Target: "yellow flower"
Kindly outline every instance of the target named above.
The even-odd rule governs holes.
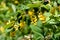
[[[37,22],[30,22],[32,23],[30,24],[37,25]]]
[[[2,9],[3,8],[7,7],[6,6],[6,3],[5,2],[1,2]]]
[[[34,17],[31,17],[31,24],[37,25],[35,24],[37,24],[37,20],[36,16],[32,16]]]
[[[0,27],[0,30],[3,34],[4,31],[4,27]]]
[[[14,32],[10,32],[10,36],[13,37],[15,36],[15,30]]]
[[[32,16],[34,13],[33,11],[28,11],[28,15]]]
[[[43,23],[47,22],[45,21],[45,20],[41,22]]]
[[[19,26],[20,24],[20,28],[23,28],[25,26],[25,22],[23,21],[21,22],[20,22]]]
[[[31,21],[37,21],[37,19],[35,15],[31,16]]]
[[[45,23],[46,21],[45,22],[46,18],[41,12],[41,14],[39,13],[38,17],[40,21],[41,19],[42,23]]]
[[[39,13],[38,18],[43,21],[44,20],[47,18],[42,14],[40,14]]]
[[[43,15],[41,11],[38,15],[38,19],[39,18],[43,17]]]
[[[40,12],[39,15],[44,13]]]
[[[32,18],[31,21],[36,22],[38,20],[36,18]]]
[[[44,16],[42,15],[38,15],[38,18],[42,18]]]
[[[16,0],[16,1],[13,2],[16,4],[20,3]]]
[[[14,25],[15,30],[18,30],[18,25]]]
[[[44,19],[45,21],[45,16],[44,16],[39,19],[43,21]]]
[[[36,25],[37,25],[37,22],[33,22],[32,20],[31,24]]]

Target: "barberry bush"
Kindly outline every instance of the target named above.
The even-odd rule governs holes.
[[[60,40],[60,0],[0,0],[0,40]]]

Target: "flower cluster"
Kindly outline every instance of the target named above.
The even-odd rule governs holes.
[[[0,40],[60,40],[59,37],[60,39],[60,0],[55,1],[57,0],[53,1],[55,0],[0,0]]]

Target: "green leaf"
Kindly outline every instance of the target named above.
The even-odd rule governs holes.
[[[31,28],[33,32],[36,32],[41,33],[42,32],[41,28],[38,27],[33,25],[30,25]]]
[[[9,29],[6,29],[5,32],[7,33],[13,30],[13,28]]]
[[[4,26],[5,30],[6,29],[10,27],[13,26],[14,22],[12,22]]]
[[[55,33],[57,34],[54,34],[55,39],[56,38],[60,36],[60,33]]]
[[[57,4],[60,4],[60,0],[56,1],[59,3]]]
[[[54,7],[57,7],[57,2],[54,2]]]
[[[28,33],[28,27],[26,25],[23,32],[25,33],[23,34],[26,34]]]
[[[60,17],[58,15],[58,11],[56,10],[55,9],[55,13],[54,17]]]
[[[50,16],[49,18],[50,14],[49,12],[44,12],[44,16],[46,16],[46,22],[50,20]]]
[[[42,23],[39,19],[37,22],[37,25],[38,27],[42,27]]]
[[[32,31],[34,34],[33,34],[34,36],[34,40],[42,39],[41,40],[44,38],[42,34],[41,35],[42,29],[40,27],[32,25],[30,25],[30,27]],[[39,26],[42,26],[42,24],[40,20],[38,21],[39,23],[40,21],[41,25],[38,23]]]
[[[0,0],[1,3],[3,1],[1,0]]]
[[[55,20],[54,19],[50,19],[47,23],[52,24],[56,24]]]
[[[7,40],[12,40],[12,37],[7,37]]]
[[[25,5],[21,4],[20,9],[21,10],[29,9],[29,7]]]
[[[40,33],[35,32],[34,36],[33,36],[35,40],[44,40],[44,36]]]
[[[43,15],[47,17],[51,16],[50,15],[50,12],[44,12],[44,14]]]
[[[43,7],[48,10],[51,8],[51,5],[49,4],[45,5],[41,5],[41,7]]]
[[[37,3],[35,4],[27,4],[27,6],[31,8],[38,7],[41,5]]]
[[[15,5],[11,4],[11,6],[14,12],[16,12],[16,8]]]

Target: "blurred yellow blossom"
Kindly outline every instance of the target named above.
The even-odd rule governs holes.
[[[18,30],[18,25],[14,25],[15,30]]]
[[[6,3],[2,1],[1,4],[1,5],[4,9],[6,7]]]
[[[33,11],[28,11],[28,15],[32,16],[34,13]]]
[[[16,0],[16,1],[13,2],[16,4],[20,3]]]
[[[4,31],[4,27],[0,27],[0,30],[3,34]]]
[[[37,24],[37,20],[36,16],[32,16],[31,19],[31,24],[37,25],[35,24]]]
[[[21,21],[19,25],[20,25],[20,28],[22,28],[26,25],[25,21]]]
[[[15,30],[14,32],[10,32],[10,36],[13,37],[15,36]]]
[[[46,17],[41,13],[39,13],[38,17],[40,21],[41,19],[42,23],[45,23]]]
[[[43,23],[47,22],[45,21],[45,20],[41,22]]]
[[[41,21],[45,20],[45,16],[39,18],[41,19],[39,20],[43,20]]]

